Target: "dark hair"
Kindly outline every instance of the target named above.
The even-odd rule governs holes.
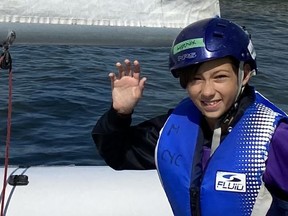
[[[201,64],[195,64],[197,65],[193,65],[179,70],[177,72],[179,75],[179,79],[180,85],[183,89],[187,89],[186,88],[188,84],[193,78],[194,76],[197,72]]]
[[[193,78],[197,72],[199,68],[199,67],[205,62],[193,65],[180,69],[176,71],[179,75],[179,79],[180,85],[183,89],[187,89],[186,88],[188,84]],[[240,63],[236,58],[229,56],[229,60],[230,59],[233,66],[237,69],[239,68]]]

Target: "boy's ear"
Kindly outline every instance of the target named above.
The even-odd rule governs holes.
[[[251,68],[249,64],[244,64],[243,69],[244,71],[244,75],[242,83],[243,86],[247,84],[249,81],[251,77]]]

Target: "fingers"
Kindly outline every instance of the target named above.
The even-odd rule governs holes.
[[[140,78],[140,65],[138,61],[136,59],[134,62],[134,67],[133,76],[134,78],[139,80]]]
[[[130,76],[134,77],[134,78],[139,80],[140,78],[140,65],[138,61],[136,59],[133,63],[133,69],[132,71],[131,64],[131,63],[129,59],[125,59],[124,61],[124,65],[123,65],[119,62],[116,63],[116,66],[118,70],[118,79],[121,79],[121,77],[126,76]]]
[[[131,63],[129,59],[125,59],[124,64],[125,62],[126,68],[125,74],[128,76],[131,76],[132,74],[131,67]]]
[[[111,89],[115,88],[114,87],[114,81],[116,80],[116,76],[115,73],[109,73],[109,75],[108,75],[110,79],[111,83]]]
[[[124,76],[131,76],[132,74],[131,67],[131,63],[129,59],[125,59],[124,62],[125,65],[124,66],[119,62],[116,63],[116,66],[118,70],[118,77],[119,79]]]
[[[121,63],[119,61],[118,63],[117,61],[116,66],[118,70],[118,77],[120,80],[121,77],[125,76],[125,71]]]

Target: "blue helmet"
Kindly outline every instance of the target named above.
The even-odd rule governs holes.
[[[169,67],[174,77],[179,77],[179,71],[187,67],[200,63],[211,60],[230,56],[241,62],[247,63],[251,66],[251,70],[257,72],[256,57],[256,53],[252,44],[250,36],[244,28],[228,20],[221,18],[208,18],[193,23],[184,28],[177,36],[172,45],[169,58]]]

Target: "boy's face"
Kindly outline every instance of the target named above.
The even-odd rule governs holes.
[[[210,126],[210,127],[214,127],[217,121],[234,103],[237,95],[238,89],[238,83],[237,78],[238,70],[232,64],[231,60],[228,58],[222,58],[202,63],[196,73],[188,84],[186,88],[190,97],[193,102],[206,118]]]

